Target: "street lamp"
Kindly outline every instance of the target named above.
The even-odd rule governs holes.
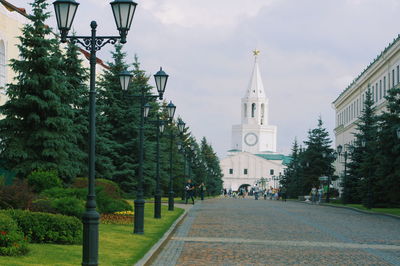
[[[171,118],[170,137],[170,163],[170,171],[169,184],[168,203],[168,209],[169,211],[173,211],[174,209],[174,196],[173,185],[172,166],[173,165],[172,161],[173,141],[174,135],[172,126],[173,124]],[[176,109],[175,105],[171,104],[173,103],[171,102],[167,105],[167,109],[168,115],[169,117],[173,117]]]
[[[161,73],[161,78],[163,78],[164,82],[159,82],[160,78],[159,71],[154,75],[157,89],[159,95],[147,95],[144,87],[141,88],[141,94],[137,95],[127,95],[127,97],[139,98],[140,102],[140,115],[139,138],[139,180],[137,190],[137,194],[136,198],[134,202],[134,234],[144,234],[144,207],[145,203],[144,196],[144,188],[143,169],[144,137],[144,119],[148,117],[151,106],[147,100],[159,98],[161,100],[165,91],[166,81],[168,76],[165,72]],[[121,84],[121,88],[126,91],[129,85],[127,82],[131,76],[129,72],[124,71],[119,74]]]
[[[187,161],[186,150],[182,143],[178,143],[178,150],[182,152],[183,153],[184,161],[183,178],[182,195],[181,199],[184,200],[185,198],[185,191],[184,189],[186,180],[186,167]],[[180,118],[178,118],[178,122],[177,124],[179,133],[180,133],[182,138],[183,138],[183,134],[185,130],[185,122]]]
[[[347,150],[345,150],[343,155],[344,157],[344,168],[343,185],[344,183],[343,191],[344,195],[343,199],[343,203],[346,204],[347,202],[348,193],[347,188],[347,182],[346,178],[347,176],[347,161],[348,155]],[[342,155],[343,147],[344,146],[340,145],[337,148],[337,152],[339,157]],[[365,141],[364,144],[362,145],[365,145]]]
[[[157,159],[156,164],[156,186],[155,197],[154,214],[154,218],[158,219],[161,218],[161,199],[160,178],[160,136],[163,134],[164,130],[164,121],[160,120],[159,115],[157,115],[156,125],[157,127],[157,131],[156,136],[157,140],[156,149],[156,155]]]
[[[68,36],[68,33],[71,28],[79,4],[73,0],[58,0],[53,3],[55,10],[57,25],[61,35],[61,42],[66,42],[68,38],[74,43],[80,43],[86,50],[90,52],[90,82],[89,105],[89,165],[88,192],[86,205],[86,209],[82,217],[83,223],[83,246],[82,265],[98,265],[98,236],[99,214],[96,210],[95,179],[95,135],[96,129],[95,125],[96,111],[96,91],[95,87],[96,61],[96,52],[108,43],[115,44],[118,39],[122,43],[126,43],[126,37],[131,25],[137,4],[130,0],[117,0],[111,3],[114,16],[119,18],[119,23],[116,24],[121,36],[97,36],[96,32],[97,24],[95,20],[91,22],[91,36]],[[121,11],[117,14],[115,13]]]

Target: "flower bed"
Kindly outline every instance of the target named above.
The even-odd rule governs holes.
[[[120,211],[122,212],[117,212],[109,214],[101,214],[100,218],[100,222],[103,224],[132,224],[133,222],[134,212],[132,211]]]

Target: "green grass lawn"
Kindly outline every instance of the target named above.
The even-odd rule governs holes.
[[[166,206],[162,206],[162,219],[153,219],[154,204],[150,203],[146,203],[145,208],[145,222],[144,226],[145,234],[141,235],[133,235],[133,225],[110,225],[100,224],[99,261],[99,265],[132,265],[144,256],[144,255],[163,235],[170,227],[175,220],[183,213],[183,209],[177,208],[173,211],[168,211]],[[28,255],[20,257],[0,257],[0,265],[52,265],[56,266],[60,265],[80,265],[82,257],[82,246],[74,245],[36,244],[29,244],[30,251]]]
[[[339,203],[331,203],[329,204],[336,205],[349,207],[356,208],[362,210],[369,211],[373,212],[390,214],[400,216],[400,208],[376,208],[368,209],[362,205],[360,204],[346,204],[346,205]]]

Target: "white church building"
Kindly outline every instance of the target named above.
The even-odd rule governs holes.
[[[249,85],[241,102],[241,124],[232,126],[232,149],[228,151],[228,156],[220,161],[223,174],[224,188],[228,190],[237,191],[240,186],[253,186],[257,184],[264,187],[268,187],[278,188],[280,176],[282,175],[286,164],[290,161],[290,157],[276,153],[277,147],[277,127],[273,125],[269,125],[268,117],[269,113],[268,99],[266,96],[259,68],[258,61],[259,50],[253,52],[255,57],[253,69]]]

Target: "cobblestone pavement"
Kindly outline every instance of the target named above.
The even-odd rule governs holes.
[[[209,200],[199,203],[194,206],[155,260],[153,265],[400,265],[400,220],[389,217],[365,214],[346,209],[298,203],[266,200],[240,199],[229,199],[224,198]]]

